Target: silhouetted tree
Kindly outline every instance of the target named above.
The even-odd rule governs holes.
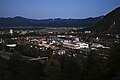
[[[111,50],[109,54],[108,62],[107,66],[108,70],[107,74],[108,72],[108,79],[111,80],[119,80],[120,78],[120,43],[115,43],[114,45],[113,43]]]
[[[79,80],[79,75],[80,77],[79,72],[79,68],[76,60],[74,59],[76,58],[68,58],[64,64],[63,68],[62,72],[63,71],[62,75],[63,73],[62,78],[62,80]]]
[[[61,66],[59,62],[55,59],[49,59],[47,63],[46,64],[45,69],[44,67],[45,76],[45,80],[60,80],[61,74]]]

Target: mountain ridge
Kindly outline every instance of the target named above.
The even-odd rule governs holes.
[[[24,26],[22,27],[27,26],[25,27],[29,26],[33,26],[46,27],[89,27],[93,25],[95,25],[96,22],[102,19],[103,16],[95,17],[94,18],[92,17],[87,18],[83,19],[66,19],[56,18],[50,19],[52,18],[48,19],[43,19],[37,20],[39,19],[32,19],[26,18],[19,16],[18,16],[11,18],[12,17],[4,18],[5,17],[0,18],[0,27],[9,27]]]

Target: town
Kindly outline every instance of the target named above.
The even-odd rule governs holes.
[[[0,0],[0,80],[120,80],[120,0]]]
[[[112,34],[105,34],[100,35],[100,34],[93,33],[90,31],[79,32],[77,28],[72,28],[68,29],[64,28],[46,28],[44,29],[11,29],[7,29],[3,31],[0,31],[1,35],[0,33],[1,39],[0,38],[1,47],[7,47],[5,48],[7,49],[3,48],[5,50],[1,50],[3,51],[14,52],[14,50],[17,46],[21,45],[23,46],[27,46],[31,48],[38,49],[42,51],[46,51],[48,48],[52,49],[52,55],[57,55],[55,54],[61,55],[66,54],[67,56],[71,56],[84,55],[84,57],[92,51],[99,52],[100,50],[103,54],[99,53],[105,58],[106,58],[106,54],[104,54],[104,52],[109,51],[110,47],[110,42],[119,42],[119,34],[114,35]],[[49,57],[47,56],[40,56],[43,57]],[[33,57],[34,59],[34,56],[30,56]],[[107,38],[107,42],[106,40]],[[29,55],[28,57],[30,57]]]

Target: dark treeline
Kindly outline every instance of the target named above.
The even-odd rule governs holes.
[[[100,57],[100,52],[95,52],[91,51],[87,56],[83,57],[79,56],[73,57],[69,57],[65,55],[57,55],[51,56],[51,52],[52,52],[49,48],[48,51],[45,53],[48,55],[44,55],[49,57],[48,61],[44,64],[39,61],[29,61],[25,59],[24,60],[19,52],[15,52],[11,57],[9,61],[3,60],[4,59],[0,58],[0,80],[120,80],[120,43],[116,43],[118,44],[113,44],[111,50],[105,54],[109,55],[105,57],[101,56]],[[24,49],[21,49],[21,53],[22,51]],[[26,52],[26,53],[30,54],[27,52]]]

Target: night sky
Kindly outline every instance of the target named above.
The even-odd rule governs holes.
[[[0,17],[11,17],[20,16],[28,18],[40,19],[55,18],[70,18],[81,19],[89,17],[94,17],[104,15],[111,11],[119,6],[120,6],[120,0],[0,0]]]

